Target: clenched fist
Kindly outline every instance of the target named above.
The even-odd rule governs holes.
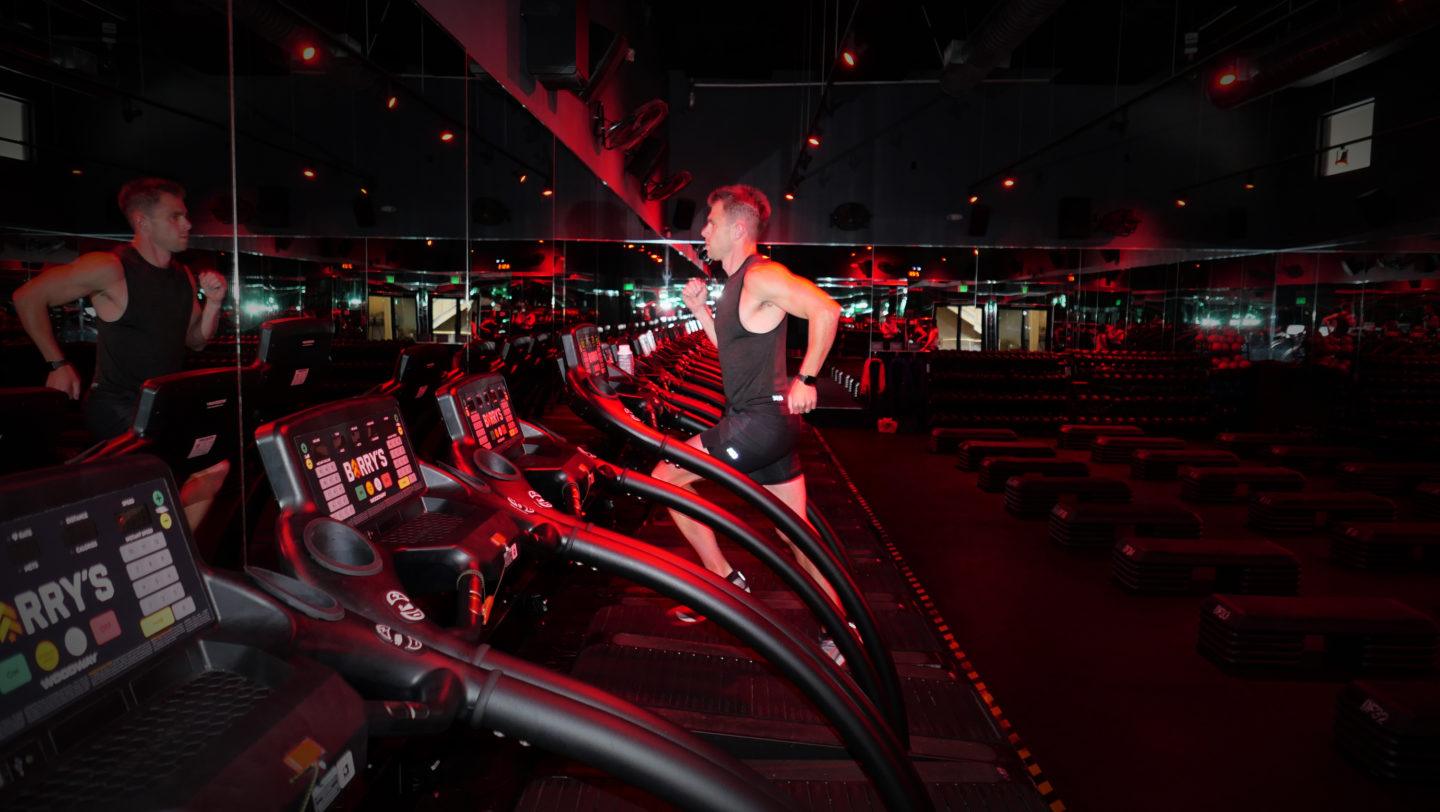
[[[207,301],[214,301],[218,304],[224,298],[227,288],[227,283],[224,276],[213,270],[200,271],[198,278],[198,283],[201,290],[205,295]]]
[[[693,312],[699,312],[705,305],[708,293],[705,282],[698,277],[689,279],[682,293],[682,302]]]

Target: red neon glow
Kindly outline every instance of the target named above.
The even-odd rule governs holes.
[[[1002,182],[1002,186],[1007,189],[1013,188],[1016,184],[1016,179],[1012,177],[1006,177]]]
[[[315,60],[318,52],[315,46],[306,44],[299,51],[302,60],[306,62],[311,62]]]
[[[448,130],[445,130],[441,132],[439,137],[442,142],[448,143],[454,140],[455,136],[454,133]]]
[[[1242,188],[1247,191],[1255,190],[1256,184],[1252,182],[1245,182]]]
[[[973,205],[979,202],[980,198],[979,195],[971,194],[968,199],[969,204]]]
[[[316,170],[307,167],[302,170],[302,174],[306,179],[310,180],[314,180],[318,177]]]
[[[784,199],[787,201],[795,201],[795,194],[792,192],[786,192],[784,195]]]
[[[855,55],[849,50],[842,51],[842,60],[847,67],[854,67],[856,63]]]
[[[1187,200],[1183,198],[1176,198],[1174,202],[1177,208],[1183,208],[1188,205]]]
[[[553,190],[546,188],[541,193],[543,197],[551,197],[553,194]]]
[[[1217,81],[1221,87],[1228,87],[1232,85],[1238,80],[1238,76],[1234,69],[1229,69],[1219,74]]]
[[[810,146],[815,147],[819,147],[821,142],[818,136],[811,135],[807,138],[807,142]]]
[[[398,106],[398,97],[392,95],[387,98],[385,107],[389,110],[395,110]]]

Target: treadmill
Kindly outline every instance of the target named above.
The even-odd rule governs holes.
[[[828,805],[844,809],[861,797],[875,800],[856,765],[837,751],[835,740],[800,697],[755,660],[754,653],[713,623],[684,626],[654,610],[654,596],[592,576],[552,600],[551,635],[532,641],[526,652],[553,661],[571,638],[585,641],[578,652],[558,657],[572,663],[571,674],[620,694],[751,759],[757,770],[805,796],[802,806],[826,796]],[[966,795],[992,803],[1004,800],[1018,809],[1044,808],[1032,786],[1010,779],[1022,773],[1017,759],[1003,745],[977,698],[954,682],[954,675],[930,668],[914,698],[931,703],[927,711],[941,718],[923,729],[917,746],[945,762],[915,763],[933,798],[951,808],[971,808],[956,800]],[[595,466],[597,487],[612,482],[612,467],[539,427],[508,419],[506,385],[499,375],[478,375],[450,382],[437,393],[453,442],[451,462],[461,474],[500,489],[513,482],[528,488],[526,460],[566,458],[566,451]],[[521,808],[545,808],[539,799],[590,798],[605,808],[627,808],[618,789],[561,774],[531,784]],[[791,627],[802,628],[810,610],[787,593],[764,596],[776,615]],[[978,733],[961,741],[931,741],[925,735],[951,724],[967,725]],[[748,705],[743,696],[767,696],[766,702]],[[650,479],[634,472],[622,472],[630,481]],[[544,466],[536,479],[550,478],[554,469]],[[551,521],[584,521],[583,516],[565,516]]]
[[[748,597],[695,566],[596,529],[574,526],[559,531],[503,499],[414,458],[407,431],[393,399],[369,396],[316,407],[259,428],[256,440],[281,507],[274,564],[283,572],[332,597],[346,611],[375,622],[377,631],[472,666],[488,669],[501,662],[506,673],[525,668],[495,649],[504,636],[496,632],[525,580],[524,560],[552,555],[638,581],[701,608],[762,654],[818,708],[871,778],[876,791],[895,807],[924,808],[924,792],[893,736],[863,694],[818,651],[808,649]],[[524,677],[549,690],[561,684],[570,696],[597,701],[606,694],[530,666]],[[625,703],[629,717],[643,715],[650,727],[675,725]]]

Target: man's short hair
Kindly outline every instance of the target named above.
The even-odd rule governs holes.
[[[766,195],[754,186],[735,184],[721,187],[711,192],[707,198],[707,205],[712,206],[717,202],[721,203],[726,216],[731,218],[744,217],[750,220],[753,227],[753,237],[758,241],[767,228],[772,209]]]
[[[123,185],[118,194],[118,205],[127,221],[133,223],[132,216],[134,212],[149,212],[160,200],[162,194],[169,194],[184,199],[185,191],[181,185],[173,181],[152,177],[142,177],[130,181]]]

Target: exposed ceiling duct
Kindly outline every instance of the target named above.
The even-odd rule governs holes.
[[[1440,0],[1376,0],[1361,6],[1356,13],[1343,13],[1257,56],[1237,59],[1229,63],[1221,62],[1209,86],[1209,96],[1216,106],[1227,109],[1292,86],[1321,81],[1359,67],[1387,53],[1400,41],[1440,23]]]
[[[1065,0],[1010,0],[994,7],[984,20],[959,49],[958,61],[946,65],[941,74],[940,83],[944,92],[952,96],[961,96],[979,85],[994,68],[1003,64],[1020,44],[1061,6]]]

